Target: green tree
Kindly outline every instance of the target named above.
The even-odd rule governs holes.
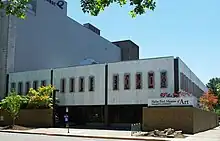
[[[7,0],[7,2],[4,0],[4,3],[3,0],[0,0],[0,10],[3,9],[5,10],[7,15],[12,15],[16,16],[20,18],[25,18],[25,11],[27,7],[28,2],[30,1],[28,0]]]
[[[211,91],[215,94],[214,95],[218,96],[218,99],[220,99],[220,90],[217,89],[220,88],[220,78],[216,78],[218,77],[210,79],[207,85],[206,85],[209,89]]]
[[[16,125],[15,124],[15,121],[18,116],[20,109],[23,99],[22,96],[18,95],[16,92],[12,92],[8,95],[10,96],[8,96],[0,102],[1,109],[2,109],[8,112],[12,119],[12,126]]]
[[[145,13],[147,9],[152,10],[154,10],[156,6],[156,4],[155,0],[81,0],[81,5],[83,12],[85,12],[89,13],[94,16],[96,16],[107,7],[114,3],[116,3],[120,5],[121,6],[128,4],[134,8],[129,12],[132,17],[135,17],[137,15],[141,15]]]
[[[217,88],[217,92],[220,92],[220,84],[219,82],[216,86]]]
[[[107,7],[109,7],[111,4],[116,3],[120,5],[121,7],[124,5],[128,4],[134,8],[129,12],[132,17],[135,17],[136,15],[140,15],[145,13],[148,9],[150,10],[154,10],[156,6],[156,4],[155,0],[80,0],[81,4],[82,11],[85,13],[89,13],[94,16],[96,16]],[[2,0],[0,0],[0,10],[3,9],[7,11],[5,12],[9,15],[13,15],[16,16],[20,18],[25,18],[25,11],[27,7],[28,2],[32,0],[8,0],[8,2],[7,3]]]

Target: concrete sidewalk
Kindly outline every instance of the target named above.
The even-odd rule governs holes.
[[[207,131],[198,133],[194,135],[192,135],[185,139],[183,140],[192,141],[220,141],[220,127],[218,127]]]
[[[135,140],[154,141],[169,141],[170,139],[165,138],[145,137],[139,137],[131,136],[131,132],[129,131],[108,130],[104,130],[88,129],[72,129],[68,130],[71,131],[68,133],[68,131],[66,128],[37,128],[39,129],[23,130],[0,130],[0,132],[14,133],[33,134],[43,135],[56,136],[62,136],[75,137],[94,138],[110,139],[129,140]],[[172,141],[179,141],[177,140],[173,140],[172,138]]]
[[[189,135],[187,138],[183,139],[163,138],[147,137],[143,137],[137,136],[139,137],[132,136],[130,131],[103,130],[87,129],[69,129],[70,133],[67,133],[68,130],[65,128],[40,128],[36,129],[19,131],[11,130],[0,130],[0,132],[18,133],[29,134],[47,135],[54,136],[62,136],[75,137],[94,138],[113,139],[132,140],[136,140],[155,141],[184,141],[220,141],[220,127],[217,127],[217,128],[207,131],[203,132],[193,135]]]

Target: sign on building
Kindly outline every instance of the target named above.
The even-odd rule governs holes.
[[[162,98],[148,99],[148,106],[151,107],[155,107],[159,106],[161,107],[165,106],[163,107],[172,106],[190,106],[197,107],[197,99],[194,97],[179,97],[177,98]]]
[[[46,1],[52,5],[60,8],[60,9],[64,9],[65,2],[62,0],[55,1],[53,0],[44,0]]]

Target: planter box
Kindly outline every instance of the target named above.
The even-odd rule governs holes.
[[[22,109],[19,114],[18,117],[15,122],[17,126],[18,125],[29,127],[53,127],[53,110],[51,109]],[[0,111],[0,126],[12,125],[12,120],[8,113],[5,111]],[[1,122],[1,117],[3,117],[3,119]]]

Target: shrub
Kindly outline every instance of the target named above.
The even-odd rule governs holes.
[[[214,109],[214,105],[215,107],[218,103],[218,97],[214,95],[211,91],[208,91],[208,92],[204,94],[204,95],[200,97],[200,103],[202,107],[203,110],[209,111],[213,111]]]
[[[215,111],[218,116],[220,116],[220,109],[216,109]]]
[[[46,86],[39,87],[37,90],[35,90],[32,88],[31,87],[27,96],[28,97],[28,101],[27,108],[30,109],[43,109],[52,108],[53,102],[52,94],[54,89],[54,87],[50,85]]]

